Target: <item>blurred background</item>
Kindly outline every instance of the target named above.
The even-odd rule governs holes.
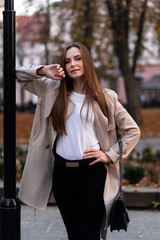
[[[150,185],[159,186],[160,178],[160,90],[160,0],[91,0],[64,0],[60,1],[46,0],[15,0],[16,22],[16,66],[17,68],[23,65],[60,63],[60,59],[62,50],[66,44],[75,41],[80,42],[87,46],[91,54],[100,83],[104,87],[112,89],[117,92],[120,101],[135,120],[140,127],[142,132],[140,144],[133,152],[127,161],[133,161],[134,166],[143,165],[142,168],[148,167],[148,170],[143,170],[142,178],[137,182],[142,185]],[[23,90],[17,83],[16,88],[17,130],[17,144],[21,144],[17,147],[17,157],[26,150],[29,138],[37,101],[37,97]],[[3,31],[3,23],[2,14],[0,15],[0,128],[1,158],[3,157],[3,151],[2,147],[3,137],[3,45],[2,39]],[[0,0],[0,11],[2,12],[4,8],[4,1]],[[156,166],[153,171],[149,170]],[[124,183],[129,184],[129,180]]]

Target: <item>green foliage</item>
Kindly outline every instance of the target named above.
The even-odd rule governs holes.
[[[4,162],[0,162],[0,179],[3,178],[4,174]]]
[[[160,208],[160,202],[154,201],[152,201],[151,204],[152,205],[154,209],[156,209]]]
[[[136,167],[130,164],[125,164],[124,169],[124,175],[123,173],[124,178],[128,180],[131,184],[135,184],[139,182],[144,176],[144,173],[145,169],[143,167],[139,166]]]
[[[140,152],[136,152],[136,159],[140,159]]]
[[[160,160],[160,150],[157,150],[155,154],[155,160]]]
[[[142,151],[142,160],[160,160],[160,150],[157,150],[155,153],[153,152],[151,147],[150,146],[146,146]],[[140,159],[141,157],[141,156],[140,152],[137,152],[134,148],[129,155],[128,158],[131,159]]]
[[[19,160],[20,164],[20,169],[18,171],[22,177],[22,175],[25,163],[27,152],[28,151],[24,151],[20,146],[16,146],[16,155]]]
[[[20,168],[19,172],[22,177],[22,174],[24,169],[25,163],[25,159],[24,158],[20,158]]]
[[[25,155],[25,151],[19,146],[16,146],[16,155],[17,157],[21,157]]]
[[[131,151],[131,152],[128,157],[130,159],[140,159],[140,152],[137,152],[135,148]]]
[[[142,159],[145,160],[153,160],[154,159],[154,155],[152,151],[151,147],[147,146],[147,147],[143,149],[142,154]]]

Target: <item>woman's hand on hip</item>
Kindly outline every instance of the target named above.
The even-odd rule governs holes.
[[[87,149],[89,150],[85,150],[83,156],[84,159],[95,158],[97,159],[88,165],[90,165],[97,164],[95,163],[101,162],[106,163],[106,164],[111,162],[111,159],[102,151],[98,149]]]
[[[52,64],[50,65],[46,65],[39,68],[38,68],[36,73],[38,74],[36,75],[47,76],[47,77],[52,79],[55,80],[63,80],[61,79],[65,78],[65,73],[62,67],[58,64]]]

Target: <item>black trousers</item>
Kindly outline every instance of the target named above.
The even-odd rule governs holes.
[[[105,180],[107,171],[103,163],[98,163],[89,167],[89,163],[95,159],[85,160],[79,160],[79,167],[66,167],[66,160],[59,156],[60,155],[55,154],[55,162],[53,174],[53,191],[55,199],[63,219],[68,235],[68,240],[100,240],[100,231],[103,215],[105,211],[103,196]]]

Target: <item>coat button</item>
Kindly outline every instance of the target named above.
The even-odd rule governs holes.
[[[46,149],[49,149],[50,147],[49,143],[46,147]]]

